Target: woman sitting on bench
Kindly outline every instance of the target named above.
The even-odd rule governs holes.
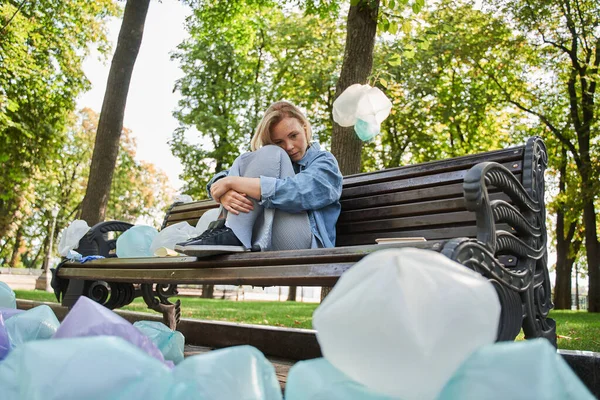
[[[297,107],[287,102],[281,101],[273,104],[267,109],[251,141],[252,152],[243,154],[236,159],[230,170],[217,173],[207,185],[210,196],[220,204],[220,218],[210,224],[208,229],[199,236],[179,244],[174,248],[178,252],[199,257],[232,252],[304,249],[335,246],[336,224],[341,208],[339,201],[342,189],[342,177],[336,160],[332,154],[321,149],[318,143],[311,142],[312,134],[310,123]]]

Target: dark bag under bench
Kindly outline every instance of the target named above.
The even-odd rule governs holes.
[[[62,296],[63,305],[72,306],[79,296],[84,295],[112,309],[125,306],[141,295],[149,307],[163,313],[165,323],[174,328],[180,316],[180,302],[171,303],[168,298],[177,295],[177,284],[218,284],[269,286],[332,286],[344,271],[368,254],[384,248],[418,247],[439,252],[487,277],[496,288],[502,308],[498,340],[513,340],[523,328],[526,338],[545,337],[556,344],[555,323],[546,316],[552,307],[547,262],[544,193],[544,173],[547,162],[546,148],[540,138],[532,138],[522,146],[461,157],[348,176],[343,179],[342,210],[337,226],[337,248],[241,253],[198,259],[194,257],[136,258],[120,259],[114,257],[115,240],[107,238],[110,232],[127,230],[131,224],[114,221],[99,223],[81,240],[79,250],[83,255],[100,254],[110,258],[83,263],[63,262],[55,275],[55,285]],[[218,206],[213,200],[173,205],[166,215],[162,228],[183,221],[194,225],[205,211]],[[427,241],[389,244],[375,244],[375,238],[425,237]]]

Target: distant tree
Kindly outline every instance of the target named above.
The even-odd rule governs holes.
[[[81,209],[81,219],[87,221],[90,226],[104,220],[119,149],[119,141],[123,126],[124,114],[128,92],[133,69],[141,44],[146,16],[149,6],[150,0],[128,0],[126,4],[116,50],[111,64],[97,132],[88,185]]]
[[[550,135],[557,139],[567,151],[574,162],[580,181],[580,190],[573,194],[582,201],[585,254],[588,266],[589,290],[589,312],[600,312],[600,248],[597,206],[600,189],[599,179],[600,173],[598,116],[600,111],[597,88],[600,80],[599,70],[600,62],[600,4],[593,0],[561,0],[550,2],[536,2],[495,0],[490,3],[491,12],[502,13],[510,26],[519,33],[535,51],[538,62],[530,66],[536,69],[536,75],[525,74],[521,77],[532,82],[529,92],[515,92],[502,72],[481,65],[482,71],[494,77],[499,87],[503,88],[508,101],[539,120]]]
[[[106,24],[108,18],[118,13],[118,8],[112,0],[85,1],[79,0],[65,2],[43,1],[9,1],[0,2],[0,90],[0,167],[3,172],[0,176],[0,239],[17,230],[16,222],[28,200],[24,197],[29,188],[31,177],[44,167],[49,158],[53,158],[60,147],[60,137],[63,133],[70,113],[74,110],[76,97],[90,86],[82,70],[82,63],[89,51],[89,46],[97,44],[101,53],[107,51]]]
[[[85,193],[99,116],[90,109],[83,109],[76,115],[72,115],[65,135],[61,142],[61,148],[56,157],[47,161],[45,169],[35,175],[25,197],[27,201],[18,222],[21,234],[11,238],[4,238],[9,245],[0,250],[0,258],[12,259],[11,254],[15,254],[14,263],[18,266],[19,260],[31,267],[40,267],[47,249],[52,219],[51,212],[53,208],[58,208],[54,241],[56,245],[58,235],[69,223],[75,219]],[[165,174],[156,170],[153,165],[135,160],[135,144],[130,131],[124,128],[120,141],[120,149],[113,181],[113,189],[108,203],[107,214],[111,219],[122,220],[134,223],[139,216],[158,227],[162,221],[153,219],[162,214],[171,201],[173,194]]]

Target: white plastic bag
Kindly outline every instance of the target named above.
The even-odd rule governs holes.
[[[150,251],[150,247],[154,238],[159,233],[154,227],[143,225],[135,225],[119,236],[116,243],[116,253],[118,258],[139,257],[151,257],[154,255]]]
[[[86,221],[82,220],[73,220],[69,225],[61,234],[61,236],[58,247],[59,254],[63,257],[68,257],[70,251],[75,249],[79,247],[79,242],[85,235],[90,229]]]
[[[152,240],[149,250],[152,255],[157,255],[156,253],[159,248],[164,248],[173,250],[176,244],[187,240],[192,237],[196,236],[197,230],[188,223],[184,221],[167,227],[160,231]]]
[[[207,230],[210,223],[218,219],[219,215],[219,208],[215,208],[207,211],[203,214],[202,215],[198,222],[196,226],[196,231],[199,235],[200,234]]]
[[[186,194],[181,194],[176,196],[173,202],[176,203],[188,203],[193,202],[193,201],[192,197]]]
[[[480,275],[436,252],[412,248],[380,250],[364,258],[343,275],[328,296],[314,313],[313,322],[324,357],[336,368],[351,378],[378,393],[407,400],[435,398],[460,364],[480,346],[495,342],[500,312],[499,300],[493,285]]]
[[[370,140],[375,136],[380,133],[380,124],[389,116],[392,106],[391,102],[380,89],[366,85],[355,84],[350,86],[334,101],[333,108],[333,118],[336,123],[343,127],[355,126],[355,131],[361,140],[366,141]]]

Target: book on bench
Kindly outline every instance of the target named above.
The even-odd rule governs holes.
[[[401,238],[379,238],[375,239],[376,243],[380,244],[401,243],[426,241],[425,237],[405,237]]]

